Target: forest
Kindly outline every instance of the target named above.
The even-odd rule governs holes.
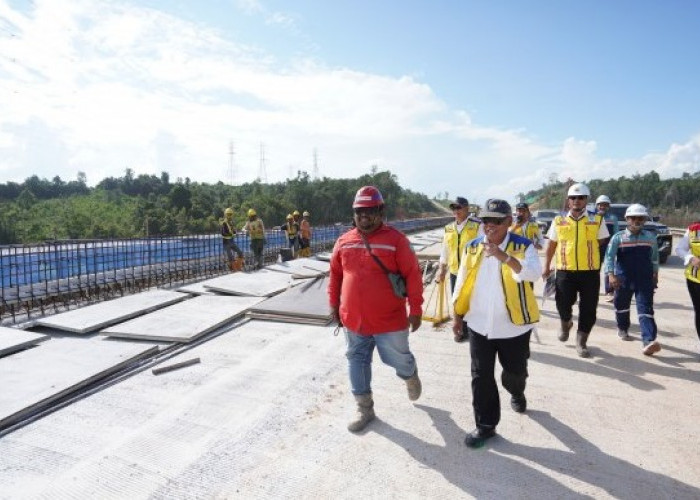
[[[233,207],[236,224],[240,227],[244,224],[246,211],[253,207],[268,228],[282,224],[287,214],[296,210],[310,212],[312,225],[326,225],[351,221],[353,196],[362,185],[376,185],[384,195],[388,219],[400,219],[435,214],[439,211],[427,196],[402,188],[394,174],[373,167],[370,173],[353,179],[311,179],[306,172],[300,171],[295,178],[272,184],[253,182],[234,186],[222,183],[210,184],[193,182],[188,178],[171,182],[169,174],[163,171],[160,176],[142,174],[137,177],[131,169],[126,169],[124,176],[105,178],[94,187],[87,187],[85,173],[79,173],[75,181],[65,181],[58,176],[49,181],[33,175],[21,183],[9,182],[0,185],[0,244],[27,244],[51,240],[125,238],[161,235],[205,234],[217,232],[225,208]]]

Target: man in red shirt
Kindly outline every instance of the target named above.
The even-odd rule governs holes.
[[[379,190],[371,185],[359,188],[353,203],[355,228],[342,235],[336,242],[332,255],[328,293],[333,316],[345,330],[351,389],[357,403],[357,414],[347,427],[352,432],[361,431],[375,416],[371,385],[371,363],[375,345],[383,362],[396,370],[396,374],[406,382],[409,400],[415,401],[419,398],[422,388],[415,359],[409,348],[408,335],[420,327],[423,297],[422,277],[417,260],[408,240],[403,233],[383,223],[384,201]],[[397,273],[406,281],[406,296],[398,296],[387,273]],[[408,314],[405,306],[408,299]]]

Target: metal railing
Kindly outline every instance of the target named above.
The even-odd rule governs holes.
[[[126,239],[51,241],[33,245],[12,245],[0,247],[0,321],[13,323],[52,311],[56,312],[87,302],[93,302],[155,287],[170,287],[230,272],[222,247],[220,235],[189,235]],[[336,239],[351,227],[347,225],[314,227],[311,245],[312,251],[317,252],[331,249]],[[288,246],[285,234],[279,230],[267,230],[265,234],[266,242],[263,255],[266,264],[276,261],[281,249]],[[412,232],[441,226],[450,221],[451,217],[438,217],[391,222],[391,225],[405,232]],[[248,234],[237,234],[236,242],[244,253],[247,269],[251,269],[253,264]]]

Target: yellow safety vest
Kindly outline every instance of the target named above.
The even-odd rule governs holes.
[[[694,224],[689,227],[688,236],[690,250],[693,256],[700,258],[700,224]],[[689,280],[700,284],[700,276],[698,273],[698,269],[689,264],[685,270],[685,277]]]
[[[577,271],[600,270],[600,255],[598,237],[598,231],[603,220],[602,216],[597,214],[584,216],[577,221],[568,216],[556,216],[552,222],[557,234],[556,267],[558,270]]]
[[[534,242],[537,236],[538,232],[538,226],[531,222],[526,222],[519,226],[515,223],[511,226],[510,231],[512,234],[516,234],[524,237]]]
[[[297,229],[298,227],[296,223],[294,222],[287,222],[285,226],[286,226],[285,232],[287,233],[287,238],[292,238],[296,237],[297,233]]]
[[[250,239],[264,239],[264,231],[262,221],[258,219],[248,222],[248,230],[250,234]]]
[[[232,239],[235,234],[236,234],[236,230],[235,229],[228,220],[224,219],[223,224],[224,225],[226,225],[229,234],[224,235],[222,234],[223,239],[228,240],[228,239]]]
[[[531,282],[518,282],[514,279],[512,270],[507,264],[501,263],[501,278],[507,309],[512,323],[518,325],[532,324],[538,322],[540,315],[539,310]],[[483,237],[470,243],[465,251],[467,271],[464,283],[458,294],[454,304],[455,313],[464,316],[469,310],[470,302],[483,255]],[[508,255],[520,260],[524,260],[526,248],[533,243],[521,236],[511,234],[505,251]]]
[[[457,223],[453,222],[445,226],[444,244],[448,249],[448,269],[451,274],[457,274],[465,246],[471,240],[477,237],[479,228],[479,223],[468,218],[460,233],[457,229]]]

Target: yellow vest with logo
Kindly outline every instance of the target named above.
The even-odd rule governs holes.
[[[557,235],[556,266],[557,270],[577,271],[600,270],[600,252],[598,238],[598,232],[603,219],[599,214],[594,215],[585,215],[578,221],[568,216],[558,216],[554,218],[553,222]]]
[[[694,224],[689,227],[688,234],[690,250],[693,256],[700,258],[700,224]],[[700,276],[698,272],[698,269],[689,264],[685,270],[685,277],[689,280],[700,284]]]
[[[512,323],[518,325],[532,324],[538,322],[540,315],[539,310],[531,282],[517,282],[513,276],[513,270],[506,264],[501,262],[501,278],[507,309]],[[464,283],[455,301],[454,306],[455,313],[463,316],[468,312],[470,303],[483,255],[483,236],[469,244],[465,251],[467,271]],[[522,261],[525,257],[525,251],[532,242],[519,235],[510,234],[505,250],[508,255]]]
[[[448,247],[448,269],[451,274],[457,274],[465,246],[471,240],[477,237],[479,228],[479,223],[471,219],[467,219],[463,227],[461,232],[458,231],[456,221],[445,226],[444,244]]]
[[[510,230],[511,234],[516,234],[524,237],[534,242],[537,236],[538,232],[538,226],[531,222],[526,222],[519,226],[515,223],[511,226]]]

